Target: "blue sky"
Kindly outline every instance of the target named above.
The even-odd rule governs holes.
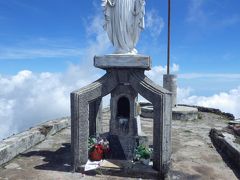
[[[23,69],[28,69],[39,72],[43,71],[58,72],[62,72],[70,61],[76,63],[80,62],[78,53],[71,54],[69,49],[77,50],[87,46],[88,40],[96,37],[87,35],[86,28],[87,24],[96,13],[101,13],[99,6],[101,0],[84,1],[70,0],[72,1],[60,0],[56,1],[24,0],[0,0],[0,60],[1,65],[0,72],[8,74],[13,74]],[[240,28],[239,1],[235,0],[207,0],[172,0],[172,62],[180,65],[180,73],[239,73],[238,66],[240,62],[238,53],[240,39],[239,32]],[[153,12],[154,16],[162,16],[164,25],[160,35],[152,35],[148,27],[142,34],[141,40],[138,45],[139,51],[152,56],[153,60],[153,65],[164,65],[166,60],[167,6],[167,0],[155,1],[151,0],[147,0],[146,13]],[[31,50],[42,50],[42,52],[29,55]],[[64,56],[59,53],[62,50],[69,50]],[[48,49],[50,51],[58,51],[53,54],[43,51]],[[20,53],[23,57],[16,57]],[[30,57],[26,58],[23,53]],[[18,51],[25,50],[21,53]]]
[[[103,21],[102,10],[100,6],[102,0],[50,0],[0,0],[0,120],[9,119],[9,123],[5,127],[5,136],[9,133],[9,129],[14,129],[14,132],[18,132],[29,126],[44,120],[69,114],[69,93],[76,88],[83,86],[101,76],[104,72],[92,67],[92,56],[112,52],[112,48],[102,27]],[[172,72],[178,74],[179,98],[179,103],[188,103],[215,107],[233,113],[240,117],[240,110],[237,105],[240,100],[240,34],[240,0],[172,0],[172,25],[171,60]],[[153,68],[148,74],[153,80],[160,84],[162,83],[162,75],[166,69],[167,33],[167,0],[146,0],[146,28],[142,33],[137,48],[139,53],[152,56]],[[23,126],[16,126],[16,121],[27,123]],[[46,102],[48,100],[53,103]]]

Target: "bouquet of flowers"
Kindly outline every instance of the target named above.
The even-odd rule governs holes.
[[[100,138],[90,137],[88,143],[89,159],[92,161],[99,161],[107,157],[108,157],[109,151],[110,151],[109,147],[109,143],[106,138]]]
[[[148,147],[143,145],[139,145],[135,150],[135,155],[134,159],[135,161],[139,161],[146,165],[148,165],[149,164],[152,153],[152,149]]]

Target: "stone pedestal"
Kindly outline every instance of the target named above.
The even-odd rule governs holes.
[[[109,54],[111,55],[99,56],[95,56],[94,59],[94,66],[98,68],[104,69],[106,70],[114,68],[115,69],[124,69],[122,68],[129,69],[137,69],[150,70],[151,68],[151,61],[149,56],[139,55],[129,55],[113,54]]]
[[[136,107],[137,95],[138,93],[153,104],[154,113],[153,118],[153,168],[159,171],[159,175],[162,177],[167,173],[170,165],[171,147],[171,134],[172,104],[171,93],[167,90],[157,85],[144,75],[144,70],[149,70],[151,66],[151,62],[149,56],[135,55],[108,55],[106,56],[96,56],[94,59],[94,65],[99,68],[105,69],[107,73],[102,77],[100,79],[89,85],[71,93],[71,139],[72,159],[74,171],[78,170],[79,167],[87,162],[88,156],[88,152],[87,148],[89,135],[98,131],[97,121],[99,118],[93,118],[98,116],[100,106],[98,105],[101,98],[111,93],[111,112],[112,114],[110,122],[110,135],[115,142],[119,142],[114,145],[119,146],[122,151],[125,155],[129,153],[130,154],[138,139],[140,141],[141,134],[140,121],[136,111]]]
[[[177,76],[172,74],[166,74],[164,75],[163,76],[163,88],[164,88],[171,92],[172,94],[172,107],[175,107],[177,103]]]

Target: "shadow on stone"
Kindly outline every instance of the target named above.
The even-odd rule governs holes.
[[[32,151],[25,153],[24,153],[19,156],[28,157],[37,156],[44,157],[43,161],[47,163],[33,167],[36,169],[44,170],[61,171],[66,172],[70,172],[72,171],[71,162],[71,154],[70,143],[64,143],[63,142],[62,147],[55,151],[42,150],[38,151]]]
[[[108,137],[109,142],[110,146],[110,158],[113,159],[120,159],[125,160],[126,158],[120,142],[118,136],[117,136],[112,135]]]

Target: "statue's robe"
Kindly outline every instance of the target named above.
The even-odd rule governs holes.
[[[146,0],[103,0],[103,2],[102,6],[104,6],[105,22],[104,28],[107,32],[109,38],[113,45],[116,49],[115,53],[119,54],[128,53],[133,53],[133,54],[137,53],[135,47],[138,41],[140,34],[141,31],[144,27],[145,2],[145,1]]]

